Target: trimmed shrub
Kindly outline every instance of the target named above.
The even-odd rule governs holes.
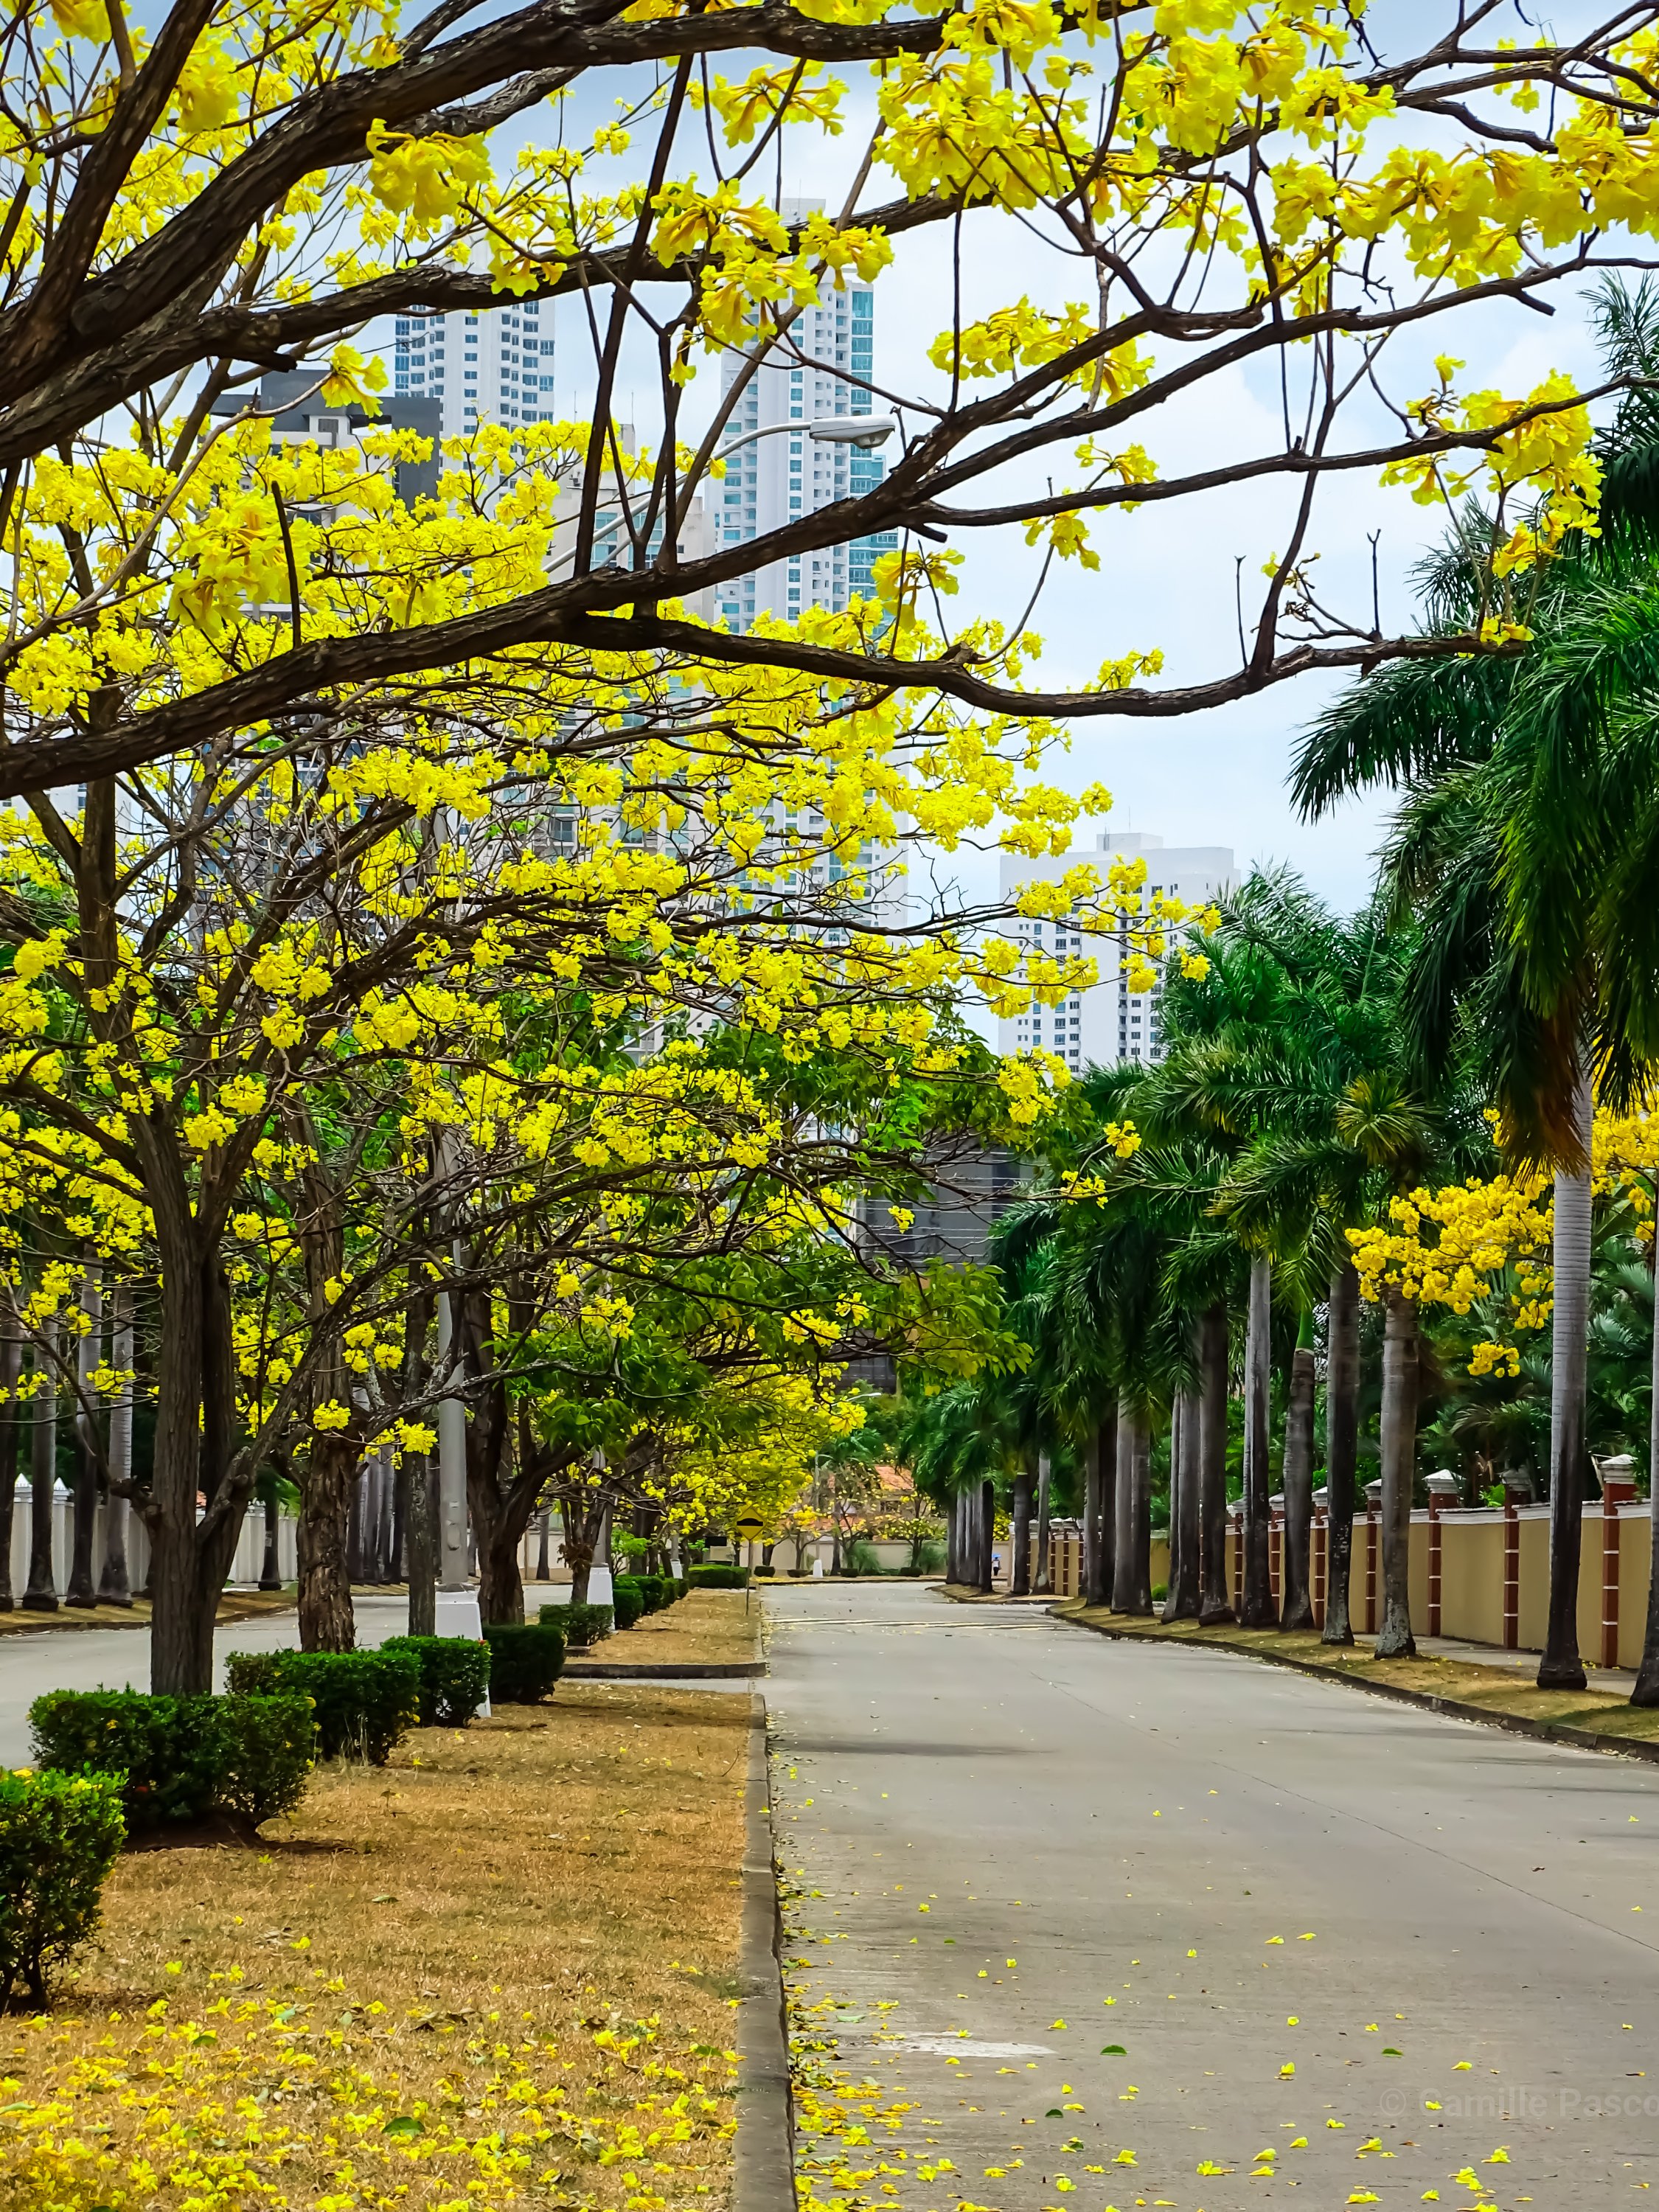
[[[692,1565],[688,1571],[687,1581],[691,1589],[741,1589],[747,1586],[750,1579],[749,1571],[741,1565],[714,1563]],[[768,1574],[774,1571],[769,1568],[760,1568],[756,1572]]]
[[[94,1935],[100,1919],[101,1888],[124,1841],[119,1775],[0,1771],[0,2012],[4,2010],[19,1984],[36,2007],[47,2002],[47,1975]]]
[[[635,1577],[616,1574],[613,1577],[613,1610],[615,1624],[618,1630],[627,1630],[639,1620],[646,1609],[645,1596]]]
[[[639,1591],[646,1613],[650,1613],[665,1609],[673,1601],[675,1586],[671,1577],[650,1574],[636,1574],[629,1578]]]
[[[229,1655],[226,1677],[234,1692],[294,1690],[309,1696],[313,1704],[319,1758],[348,1757],[384,1765],[396,1745],[418,1723],[422,1673],[418,1661],[406,1651],[368,1650],[348,1653],[310,1653],[285,1650],[268,1653]]]
[[[118,1777],[126,1827],[134,1832],[204,1819],[216,1810],[234,1811],[257,1824],[298,1804],[313,1761],[314,1734],[309,1702],[295,1692],[178,1698],[127,1691],[51,1692],[34,1700],[30,1711],[36,1756],[41,1765],[71,1772]]]
[[[266,1695],[232,1695],[214,1698],[213,1722],[218,1741],[218,1772],[214,1801],[216,1807],[241,1816],[255,1826],[294,1810],[303,1798],[314,1759],[316,1736],[311,1702],[301,1691],[287,1689]]]
[[[491,1694],[497,1703],[538,1703],[552,1688],[563,1668],[565,1637],[556,1625],[539,1621],[532,1624],[485,1623],[483,1629],[489,1648]]]
[[[205,1817],[212,1809],[217,1776],[213,1733],[208,1724],[212,1700],[204,1696],[184,1698],[101,1689],[90,1692],[50,1691],[33,1701],[29,1712],[38,1764],[68,1772],[112,1774],[123,1778],[122,1801],[127,1827],[134,1832]]]
[[[405,1653],[414,1657],[419,1670],[419,1716],[421,1725],[466,1726],[485,1702],[490,1687],[490,1655],[488,1643],[468,1638],[410,1636],[390,1638],[380,1647],[381,1652]]]
[[[604,1639],[612,1632],[614,1608],[611,1606],[574,1602],[543,1606],[538,1608],[538,1624],[557,1628],[564,1634],[568,1650],[584,1649]]]

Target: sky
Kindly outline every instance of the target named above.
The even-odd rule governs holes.
[[[1067,755],[1048,771],[1072,790],[1102,782],[1115,794],[1110,819],[1079,829],[1085,845],[1102,827],[1158,833],[1168,843],[1230,845],[1239,866],[1289,864],[1333,906],[1349,910],[1366,896],[1388,811],[1386,795],[1366,796],[1310,824],[1290,805],[1285,777],[1295,740],[1337,680],[1310,677],[1202,716],[1160,720],[1079,720]],[[1235,590],[1243,583],[1248,629],[1264,562],[1288,541],[1294,487],[1249,486],[1099,518],[1091,530],[1098,569],[1058,564],[1033,623],[1047,650],[1024,680],[1054,689],[1086,688],[1104,659],[1156,648],[1164,653],[1163,684],[1224,676],[1239,664]],[[1596,361],[1583,300],[1563,286],[1549,317],[1504,302],[1468,309],[1391,346],[1384,373],[1392,398],[1404,403],[1434,388],[1431,356],[1447,351],[1466,362],[1458,385],[1522,395],[1556,368],[1590,380]],[[1384,630],[1413,628],[1410,571],[1443,519],[1366,473],[1333,478],[1321,492],[1312,541],[1322,599],[1368,623],[1374,553]],[[1166,477],[1282,447],[1278,365],[1206,380],[1194,396],[1137,422],[1133,430]],[[948,228],[943,225],[895,239],[895,262],[877,281],[876,376],[902,400],[943,393],[927,348],[950,323],[952,277]],[[1091,272],[1007,216],[980,213],[965,226],[962,283],[968,316],[1026,295],[1046,307],[1091,296]],[[853,83],[842,135],[793,133],[781,173],[753,179],[757,192],[818,197],[839,210],[872,117],[859,82]],[[1009,614],[1028,598],[1038,560],[1017,532],[955,532],[951,543],[967,555],[952,611]],[[593,388],[584,313],[578,301],[557,307],[559,409],[584,414]],[[656,363],[643,348],[624,354],[617,409],[652,444]],[[1394,0],[1368,20],[1404,43],[1444,27],[1444,0]],[[612,75],[586,86],[564,119],[573,138],[609,117],[629,87]],[[1338,445],[1367,446],[1399,434],[1382,406],[1362,392],[1346,414]],[[684,396],[684,434],[700,434],[718,398],[719,360],[708,357]],[[957,864],[963,890],[988,890],[995,864],[963,854]],[[865,196],[866,204],[892,196],[893,179],[878,167]],[[684,161],[709,173],[700,125]],[[1438,126],[1413,118],[1401,136],[1432,143]],[[980,505],[1023,487],[970,489],[964,503]],[[511,135],[546,137],[546,110]],[[733,55],[720,67],[740,79],[757,58]],[[1061,447],[1030,470],[1066,469],[1070,453]],[[649,156],[649,126],[622,167]]]

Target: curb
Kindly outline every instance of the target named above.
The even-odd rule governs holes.
[[[1166,1650],[1222,1652],[1296,1672],[1310,1679],[1407,1705],[1444,1717],[1472,1722],[1542,1742],[1659,1764],[1659,1740],[1624,1739],[1564,1723],[1531,1719],[1398,1685],[1355,1677],[1291,1656],[1227,1640],[1167,1642],[1140,1632],[1127,1632],[1062,1613],[1055,1608],[1049,1613],[1058,1623],[1127,1644],[1144,1644]]]
[[[562,1673],[561,1680],[675,1680],[748,1679],[760,1676],[766,1671],[764,1660],[738,1662],[630,1663],[611,1662],[567,1662]]]
[[[783,1985],[781,1969],[781,1923],[770,1806],[765,1701],[759,1688],[753,1692],[745,1793],[745,1833],[739,1973],[742,1992],[738,2008],[738,2119],[734,2153],[733,2212],[791,2212],[796,2203],[793,2109]]]

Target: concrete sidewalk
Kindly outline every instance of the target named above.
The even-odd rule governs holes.
[[[787,1958],[811,2068],[861,2094],[853,2116],[873,2145],[828,2136],[815,2148],[908,2212],[968,2203],[1006,2212],[1140,2204],[1217,2212],[1261,2203],[1474,2206],[1602,2207],[1654,2179],[1659,2130],[1659,1771],[1508,1737],[1227,1656],[1086,1638],[1022,1607],[959,1607],[913,1591],[829,1587],[771,1603],[774,1783],[781,1854],[794,1890]]]

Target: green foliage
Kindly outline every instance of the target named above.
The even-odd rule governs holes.
[[[613,1613],[617,1629],[624,1631],[637,1623],[646,1609],[644,1595],[635,1578],[623,1575],[615,1575],[613,1578]]]
[[[36,1757],[42,1765],[67,1771],[119,1776],[125,1825],[133,1832],[204,1819],[216,1810],[234,1813],[257,1824],[294,1808],[302,1796],[313,1759],[314,1734],[309,1701],[289,1685],[236,1686],[230,1696],[170,1697],[129,1691],[52,1692],[35,1700],[30,1712]]]
[[[858,1576],[878,1575],[882,1572],[879,1559],[873,1544],[866,1538],[855,1538],[847,1546],[844,1556],[844,1571]]]
[[[637,1561],[646,1559],[653,1547],[648,1540],[625,1531],[613,1531],[611,1543],[613,1554],[626,1559]]]
[[[126,1828],[121,1806],[122,1784],[119,1775],[0,1771],[0,2010],[5,2010],[19,1984],[36,2007],[48,2000],[48,1975],[94,1935],[100,1918],[101,1887],[120,1849]]]
[[[538,1623],[557,1628],[564,1634],[568,1649],[586,1648],[612,1633],[614,1607],[610,1606],[572,1602],[544,1606],[538,1609]]]
[[[419,1670],[419,1720],[422,1726],[465,1727],[488,1698],[490,1684],[490,1656],[488,1643],[464,1638],[410,1636],[388,1639],[380,1648],[382,1652],[404,1652],[414,1657]]]
[[[750,1571],[739,1565],[720,1563],[692,1565],[688,1570],[687,1581],[690,1588],[733,1589],[747,1587]]]
[[[654,1613],[663,1609],[672,1601],[673,1586],[671,1578],[652,1575],[636,1574],[613,1577],[613,1588],[619,1593],[625,1584],[631,1595],[638,1600],[641,1613]]]
[[[491,1695],[497,1703],[533,1704],[540,1702],[554,1686],[563,1668],[566,1638],[557,1625],[543,1620],[532,1624],[484,1623],[484,1635],[489,1647]]]
[[[345,1653],[307,1653],[293,1650],[229,1656],[226,1676],[233,1691],[295,1690],[312,1698],[319,1757],[361,1759],[373,1765],[385,1765],[392,1749],[419,1721],[422,1674],[419,1661],[407,1650],[380,1650]]]

